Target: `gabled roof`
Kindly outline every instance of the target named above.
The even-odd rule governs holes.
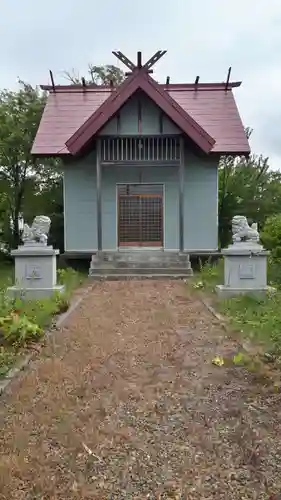
[[[150,76],[146,75],[146,80],[136,80],[132,74],[122,85],[123,93],[120,98],[120,88],[116,91],[104,86],[88,85],[85,89],[82,85],[76,86],[69,85],[61,86],[56,86],[54,92],[51,85],[42,87],[50,91],[32,149],[32,154],[39,156],[59,156],[71,155],[80,148],[81,144],[102,127],[103,120],[106,112],[107,120],[116,112],[121,100],[126,100],[126,95],[131,95],[140,87],[160,107],[174,120],[176,115],[179,127],[195,141],[199,141],[201,149],[212,153],[225,154],[250,154],[250,148],[231,88],[239,86],[241,82],[228,83],[227,90],[225,83],[171,84],[165,85],[156,83]],[[109,102],[115,107],[108,109]]]
[[[140,89],[148,95],[171,120],[189,137],[206,153],[209,153],[215,143],[215,139],[212,137],[166,92],[146,73],[140,70],[127,78],[85,122],[81,126],[67,141],[66,145],[69,151],[74,155],[78,153],[91,139],[110,119],[135,92]]]

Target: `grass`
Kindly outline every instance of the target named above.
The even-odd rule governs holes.
[[[1,290],[12,284],[13,280],[14,270],[14,266],[9,262],[1,262],[0,260],[0,290]]]
[[[37,341],[43,334],[45,329],[50,326],[54,316],[67,310],[69,306],[70,297],[73,290],[83,282],[85,275],[70,268],[58,270],[58,283],[65,285],[65,292],[62,294],[55,294],[51,297],[38,300],[32,300],[26,301],[18,298],[13,300],[9,299],[6,294],[6,289],[13,281],[13,266],[8,264],[3,264],[0,268],[0,376],[4,376],[22,354],[29,344]]]
[[[217,265],[213,265],[207,264],[201,267],[200,271],[195,275],[192,286],[196,290],[201,290],[210,296],[211,294],[216,309],[228,318],[231,326],[240,335],[242,339],[250,340],[255,345],[260,347],[262,352],[270,354],[272,357],[281,362],[281,283],[279,280],[279,275],[281,278],[281,262],[269,261],[268,275],[270,284],[277,288],[276,293],[267,295],[262,300],[251,296],[241,296],[224,300],[218,299],[214,292],[215,285],[223,283],[223,260],[220,260]]]

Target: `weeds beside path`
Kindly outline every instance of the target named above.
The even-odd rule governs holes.
[[[220,325],[195,296],[191,295],[183,282],[134,281],[97,283],[60,331],[56,332],[52,342],[48,344],[26,374],[12,385],[3,400],[0,442],[0,498],[19,500],[52,499],[61,500],[156,499],[266,499],[281,491],[281,429],[280,396],[264,393],[242,367],[216,367],[211,363],[215,354],[230,355],[237,350],[236,343],[227,338]]]
[[[30,346],[37,348],[36,343],[43,337],[45,329],[50,327],[56,315],[64,312],[68,309],[70,301],[70,297],[74,290],[82,283],[84,276],[70,268],[66,269],[62,269],[58,271],[58,276],[60,283],[64,285],[65,289],[64,294],[53,294],[53,296],[37,300],[12,299],[7,296],[6,291],[7,286],[12,283],[12,266],[0,266],[0,377],[4,376],[8,373],[9,369],[19,362],[26,354],[30,350]]]
[[[222,260],[216,265],[206,265],[202,267],[201,272],[196,274],[193,281],[193,289],[209,299],[217,311],[225,316],[228,320],[229,326],[240,340],[245,342],[250,346],[252,351],[256,351],[259,355],[264,356],[267,362],[271,361],[280,372],[281,377],[281,280],[271,281],[275,278],[280,277],[281,261],[270,261],[268,271],[270,284],[277,288],[275,293],[268,293],[264,298],[259,298],[252,296],[239,296],[223,300],[218,298],[214,290],[216,285],[223,283],[223,262]]]

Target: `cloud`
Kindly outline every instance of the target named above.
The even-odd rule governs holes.
[[[0,49],[1,62],[0,87],[15,87],[17,76],[33,83],[46,83],[49,79],[48,70],[52,69],[57,81],[63,82],[62,71],[76,68],[82,74],[86,72],[87,64],[91,61],[97,64],[114,63],[122,67],[111,54],[111,50],[121,50],[135,60],[137,50],[142,50],[145,59],[158,49],[167,49],[168,53],[156,66],[155,79],[163,81],[168,74],[172,81],[193,81],[198,74],[202,81],[221,81],[225,79],[228,67],[232,65],[232,79],[242,79],[243,84],[235,93],[244,124],[254,129],[251,141],[254,151],[270,157],[273,168],[281,167],[281,149],[279,135],[281,124],[281,95],[280,91],[281,73],[280,55],[281,51],[281,0],[237,0],[233,2],[218,0],[195,2],[184,0],[163,3],[163,0],[143,0],[139,2],[114,2],[110,0],[103,3],[86,0],[79,2],[75,0],[49,0],[47,4],[43,0],[19,2],[12,0],[1,5],[0,27],[2,43]]]

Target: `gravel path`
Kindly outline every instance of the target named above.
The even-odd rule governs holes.
[[[56,332],[25,374],[11,385],[9,391],[1,400],[0,483],[0,499],[14,500],[149,499],[267,499],[281,491],[281,398],[260,393],[262,389],[240,368],[214,366],[211,361],[215,354],[230,355],[236,351],[235,343],[226,338],[218,323],[197,299],[190,297],[184,282],[129,281],[97,283],[60,331]]]

